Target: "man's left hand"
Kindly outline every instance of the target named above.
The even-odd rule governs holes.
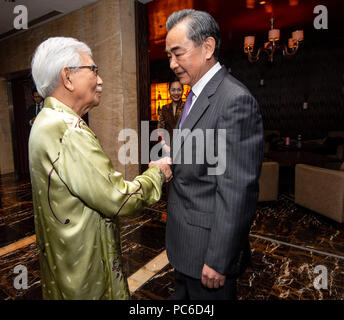
[[[216,289],[225,284],[226,276],[217,272],[216,271],[205,264],[204,265],[202,272],[202,276],[201,281],[204,286],[213,289],[211,288],[215,288]]]
[[[162,140],[161,143],[163,148],[165,152],[170,153],[170,147],[166,144],[165,140]]]
[[[166,178],[166,182],[169,182],[173,177],[170,165],[172,165],[172,159],[169,157],[165,157],[155,161],[151,161],[149,164],[149,168],[155,166],[156,166],[164,173]]]

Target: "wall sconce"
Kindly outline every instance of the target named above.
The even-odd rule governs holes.
[[[294,55],[297,51],[301,42],[304,40],[304,34],[303,30],[297,30],[292,33],[292,37],[288,41],[288,46],[279,44],[280,38],[280,30],[274,28],[273,24],[275,19],[271,18],[270,20],[271,24],[271,28],[268,33],[268,42],[265,42],[264,46],[259,48],[256,55],[253,54],[255,41],[255,36],[246,36],[244,40],[244,51],[248,56],[248,60],[252,63],[258,61],[261,52],[265,52],[268,56],[268,60],[273,63],[273,58],[274,54],[277,50],[281,50],[284,56],[290,57]]]

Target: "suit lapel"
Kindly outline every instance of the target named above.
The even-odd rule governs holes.
[[[215,93],[217,88],[227,73],[226,67],[222,67],[211,79],[206,85],[200,94],[185,120],[181,129],[181,130],[186,129],[192,130],[198,121],[210,105],[209,98]],[[183,139],[183,141],[177,144],[176,148],[173,153],[177,156],[181,149],[184,143],[190,133]],[[180,130],[176,136],[176,141],[180,142],[179,141],[180,137]],[[179,128],[181,117],[180,117],[178,122],[176,128]]]
[[[175,128],[178,129],[180,124],[181,119],[181,115],[178,120]]]

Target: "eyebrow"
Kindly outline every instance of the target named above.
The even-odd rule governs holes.
[[[181,49],[181,47],[180,46],[176,46],[174,47],[169,51],[173,52],[179,49]],[[165,48],[165,53],[169,54],[168,53],[170,52],[166,49]]]

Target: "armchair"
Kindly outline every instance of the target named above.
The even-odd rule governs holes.
[[[340,223],[344,222],[344,162],[339,170],[335,170],[323,168],[302,164],[297,164],[295,170],[295,203],[312,210],[336,221]]]

